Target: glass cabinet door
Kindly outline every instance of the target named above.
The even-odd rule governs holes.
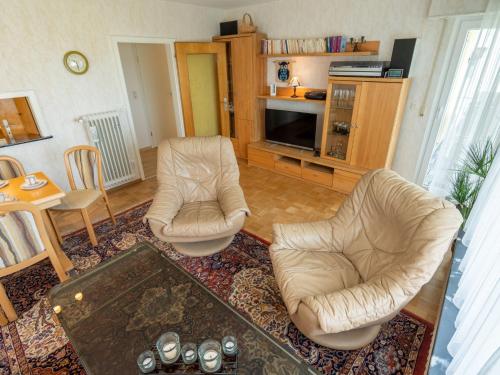
[[[330,83],[329,88],[329,93],[325,125],[323,130],[322,151],[322,156],[324,157],[349,162],[351,147],[355,127],[354,123],[355,119],[356,99],[359,95],[360,84],[354,83],[349,83]]]

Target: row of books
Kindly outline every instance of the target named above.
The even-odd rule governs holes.
[[[262,54],[270,55],[273,54],[296,54],[319,53],[324,53],[345,52],[347,44],[347,36],[331,36],[326,38],[304,39],[281,39],[269,40],[263,39],[261,42],[261,50]]]

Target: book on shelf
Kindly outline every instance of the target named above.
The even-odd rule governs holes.
[[[345,52],[347,45],[347,36],[330,36],[323,38],[301,39],[263,39],[261,42],[261,53],[265,55],[298,54],[330,53]]]

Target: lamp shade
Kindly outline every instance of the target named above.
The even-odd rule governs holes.
[[[298,77],[297,76],[293,76],[290,81],[289,84],[289,86],[293,87],[297,87],[301,85]]]

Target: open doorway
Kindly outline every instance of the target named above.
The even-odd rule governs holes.
[[[117,42],[117,44],[134,130],[137,145],[145,178],[151,178],[156,176],[157,148],[161,141],[167,138],[180,136],[177,123],[172,89],[176,81],[171,75],[172,69],[169,69],[170,50],[165,44],[157,43],[124,42]]]

